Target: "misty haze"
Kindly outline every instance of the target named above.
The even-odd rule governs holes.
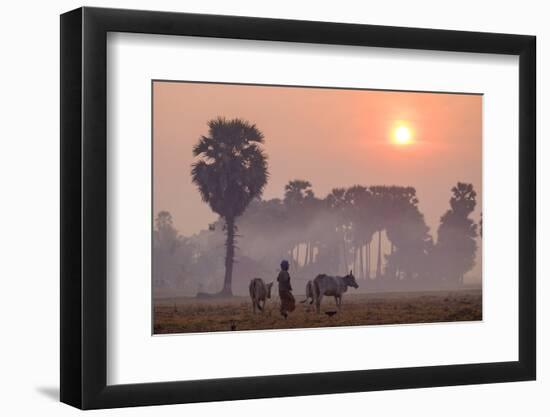
[[[154,81],[153,86],[153,266],[154,334],[172,333],[464,321],[481,320],[482,225],[481,201],[482,95],[285,87]]]

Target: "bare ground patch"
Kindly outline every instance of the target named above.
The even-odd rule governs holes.
[[[469,321],[482,320],[482,299],[480,290],[465,290],[463,291],[451,291],[412,293],[345,294],[342,310],[330,317],[324,312],[337,310],[332,296],[324,299],[321,308],[321,314],[317,314],[312,305],[297,303],[296,309],[286,320],[280,316],[278,296],[268,301],[265,312],[253,314],[250,300],[247,296],[221,300],[201,300],[183,297],[155,299],[154,304],[154,334],[225,331],[236,330],[254,330],[327,327],[342,326],[422,323]],[[304,297],[296,296],[297,301]]]

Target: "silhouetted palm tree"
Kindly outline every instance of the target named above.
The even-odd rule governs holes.
[[[338,265],[335,272],[340,273],[349,269],[348,254],[350,256],[348,244],[349,234],[351,230],[351,224],[348,207],[349,207],[348,202],[346,199],[346,188],[334,188],[327,196],[324,201],[326,207],[333,216],[332,232],[339,237],[341,244],[341,250],[337,250],[342,253],[340,265]]]
[[[306,244],[306,253],[304,263],[306,262],[309,250],[308,241],[305,231],[307,227],[308,219],[311,219],[311,213],[307,213],[312,207],[312,203],[314,196],[311,183],[305,180],[296,179],[289,182],[285,187],[284,202],[287,208],[289,216],[294,227],[296,238],[295,242],[293,242],[293,246],[290,250],[292,266],[294,268],[299,268],[300,256],[300,246],[304,241]],[[293,249],[296,249],[295,254]]]
[[[378,241],[377,256],[376,271],[375,275],[376,279],[380,279],[382,276],[382,231],[386,229],[391,207],[391,196],[390,187],[384,186],[370,186],[369,190],[372,196],[370,204],[371,208],[371,217],[374,228],[374,231],[378,233]]]
[[[363,248],[366,243],[365,238],[366,235],[370,241],[373,231],[369,230],[371,225],[370,218],[370,209],[371,195],[366,186],[354,185],[346,190],[345,196],[346,206],[346,216],[349,220],[351,225],[350,232],[351,238],[354,248],[354,261],[353,270],[356,271],[356,276],[365,279],[365,271],[363,261]],[[358,265],[354,264],[358,260]]]
[[[386,234],[391,243],[391,253],[387,255],[386,276],[396,279],[406,278],[413,279],[425,279],[429,272],[428,255],[432,246],[432,240],[423,216],[418,207],[418,199],[416,195],[416,190],[412,187],[400,187],[392,186],[387,189],[390,196],[386,226]]]
[[[213,211],[225,220],[226,241],[225,274],[221,295],[232,295],[232,275],[235,247],[236,218],[243,214],[246,208],[254,198],[261,196],[268,179],[267,157],[259,145],[263,143],[264,137],[261,131],[253,124],[241,119],[229,120],[219,117],[208,122],[209,131],[208,136],[202,136],[193,149],[193,155],[199,158],[192,166],[191,174],[192,180],[197,186],[204,202],[208,203]]]
[[[446,212],[441,218],[441,222],[438,231],[438,239],[436,249],[437,259],[439,263],[438,267],[442,277],[449,281],[462,284],[464,274],[470,270],[475,264],[475,256],[477,249],[477,243],[475,239],[477,236],[477,225],[469,216],[475,208],[476,204],[476,193],[472,184],[462,183],[458,182],[456,186],[452,188],[452,196],[450,200],[451,209]]]
[[[289,182],[285,187],[285,191],[284,198],[285,204],[289,205],[290,207],[302,204],[305,200],[314,196],[311,183],[309,181],[296,179]]]

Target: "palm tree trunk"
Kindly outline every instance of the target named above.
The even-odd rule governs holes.
[[[392,256],[394,252],[394,246],[393,242],[390,242],[390,258],[395,265],[394,259],[393,261]],[[394,270],[392,267],[393,271],[389,271],[389,277],[392,279],[396,278],[395,268]],[[388,268],[388,261],[386,261],[386,268]],[[388,271],[385,272],[388,273]]]
[[[364,279],[365,278],[364,273],[364,268],[363,251],[363,247],[362,242],[359,248],[359,253],[360,257],[359,261],[360,267],[360,271],[359,275],[360,279]]]
[[[353,266],[352,271],[355,271],[356,276],[360,276],[356,274],[359,269],[359,249],[356,245],[353,249]]]
[[[294,249],[294,245],[288,252],[288,257],[290,264],[291,268],[294,269],[295,269]]]
[[[226,221],[226,246],[225,269],[225,274],[223,288],[220,294],[227,296],[232,296],[232,272],[234,260],[235,244],[235,222],[233,218],[227,218]]]
[[[370,270],[371,266],[370,251],[370,242],[366,242],[366,278],[369,279],[370,279]]]
[[[377,264],[376,277],[378,280],[381,276],[381,230],[379,230],[378,235],[378,251]]]
[[[343,243],[343,255],[344,269],[345,273],[347,273],[347,269],[349,265],[348,263],[347,254],[347,248],[345,239],[345,235],[344,234]]]

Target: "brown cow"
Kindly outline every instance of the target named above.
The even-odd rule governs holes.
[[[267,284],[260,278],[255,278],[250,281],[249,287],[249,291],[253,307],[253,311],[255,314],[257,308],[261,311],[263,311],[266,303],[266,299],[271,298],[271,290],[274,282]]]

